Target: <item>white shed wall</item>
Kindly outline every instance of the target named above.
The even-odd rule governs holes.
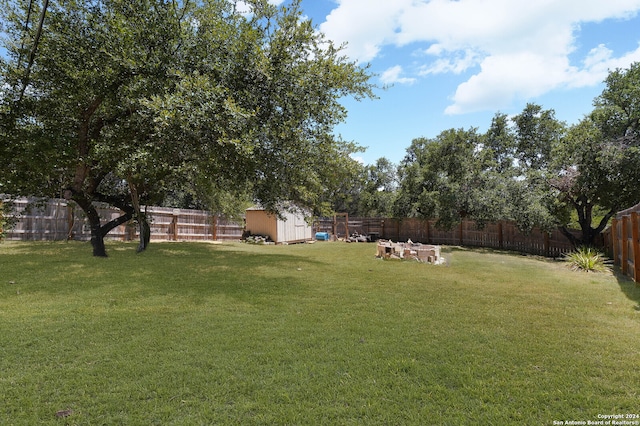
[[[284,216],[284,220],[278,220],[277,225],[277,230],[278,238],[277,243],[292,242],[297,242],[308,241],[312,239],[312,231],[311,226],[309,226],[301,215],[287,212]]]
[[[264,210],[258,209],[248,209],[246,212],[246,229],[253,234],[267,235],[277,244],[309,241],[313,239],[311,226],[307,224],[304,218],[301,214],[293,213],[289,212],[283,213],[283,219],[278,219],[277,216],[270,214]]]

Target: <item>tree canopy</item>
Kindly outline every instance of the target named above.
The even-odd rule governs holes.
[[[524,231],[537,227],[544,229],[559,228],[574,245],[592,245],[616,212],[635,204],[640,200],[640,63],[635,63],[629,69],[612,71],[605,82],[606,87],[594,103],[594,111],[577,124],[570,126],[556,119],[554,110],[544,110],[540,105],[528,104],[520,114],[510,118],[500,112],[495,115],[486,133],[480,135],[476,129],[447,129],[433,139],[419,138],[413,141],[399,170],[400,184],[395,207],[398,215],[436,218],[440,227],[451,227],[464,218],[474,219],[481,224],[493,220],[515,220]],[[578,237],[568,229],[575,222],[582,233]]]
[[[0,62],[2,162],[0,193],[54,197],[62,194],[76,202],[86,213],[91,225],[94,255],[106,255],[103,238],[112,228],[133,218],[146,225],[141,206],[158,201],[177,191],[188,192],[212,209],[223,210],[246,198],[276,212],[285,207],[283,200],[320,212],[324,195],[338,187],[355,162],[348,156],[360,148],[333,134],[333,127],[347,116],[339,101],[346,96],[373,97],[368,71],[349,61],[304,18],[298,1],[280,9],[263,0],[250,0],[251,12],[241,14],[229,0],[210,0],[203,2],[156,0],[131,0],[49,1],[44,11],[22,1],[3,0],[1,13],[7,57]],[[98,200],[122,209],[124,215],[108,224],[101,223],[94,205]],[[39,16],[44,17],[40,31]]]
[[[553,154],[554,163],[548,180],[552,189],[556,191],[561,226],[565,226],[567,211],[575,211],[583,235],[577,239],[565,234],[576,243],[593,243],[594,239],[606,226],[610,218],[617,212],[638,203],[640,199],[640,63],[634,63],[628,70],[617,69],[611,72],[605,82],[606,86],[602,93],[594,102],[595,110],[577,124],[571,127]],[[599,211],[599,220],[594,216]]]

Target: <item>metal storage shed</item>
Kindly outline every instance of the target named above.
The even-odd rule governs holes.
[[[304,242],[312,240],[312,228],[305,220],[304,216],[300,213],[286,212],[282,212],[282,220],[275,215],[261,208],[251,208],[246,210],[246,231],[254,235],[260,235],[269,236],[276,244],[295,243]]]

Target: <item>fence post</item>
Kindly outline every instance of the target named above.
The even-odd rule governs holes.
[[[216,215],[215,214],[212,218],[212,237],[214,241],[217,241],[218,221],[218,216]]]
[[[459,243],[462,247],[464,245],[463,230],[463,226],[464,220],[461,220],[459,228]]]
[[[614,265],[619,265],[618,254],[619,256],[619,249],[618,242],[619,238],[618,231],[618,222],[617,218],[613,218],[611,226],[612,231],[611,240],[612,248],[612,252],[614,263]]]
[[[621,256],[621,261],[622,273],[626,275],[628,272],[628,216],[622,216],[622,232],[621,239],[622,243]]]
[[[427,218],[425,221],[426,225],[425,227],[426,233],[426,240],[427,244],[431,244],[430,227],[430,222]]]
[[[171,224],[171,237],[173,241],[177,241],[178,239],[178,216],[174,213]]]
[[[636,283],[640,283],[640,235],[639,226],[640,224],[638,212],[632,212],[631,215],[632,237],[632,246],[634,258],[634,279]]]
[[[503,239],[503,223],[504,222],[500,221],[498,223],[498,245],[500,249],[503,249],[503,244],[504,246]]]
[[[69,202],[68,202],[66,208],[67,206],[67,233],[66,240],[72,240],[73,238],[73,228],[75,220],[75,211],[73,207],[71,206]]]
[[[544,235],[544,247],[543,245],[544,255],[547,257],[549,257],[550,251],[550,237],[549,232],[543,231]]]

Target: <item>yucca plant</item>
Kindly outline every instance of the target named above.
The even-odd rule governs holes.
[[[565,255],[565,259],[571,269],[589,272],[605,272],[610,270],[610,263],[604,254],[592,247],[587,246],[583,246]]]

